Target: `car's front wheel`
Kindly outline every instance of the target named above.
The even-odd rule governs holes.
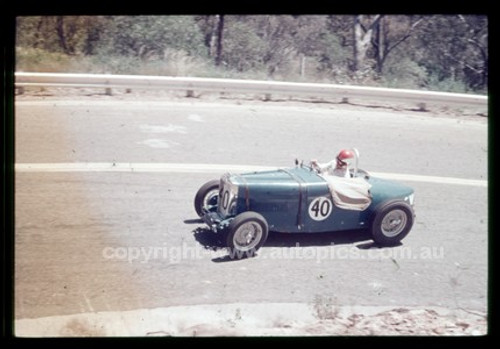
[[[380,245],[396,245],[407,235],[413,226],[414,216],[412,207],[405,202],[399,201],[393,201],[384,204],[376,210],[371,226],[371,232],[373,240]]]
[[[201,217],[207,212],[212,212],[217,210],[218,200],[219,194],[220,180],[211,180],[200,187],[198,191],[195,196],[194,202],[194,206],[195,210],[199,217]]]
[[[249,211],[238,215],[229,223],[226,240],[227,246],[229,249],[231,259],[238,259],[255,256],[256,251],[266,242],[268,235],[268,224],[264,217],[258,213]]]

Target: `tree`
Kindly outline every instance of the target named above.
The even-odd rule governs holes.
[[[255,28],[249,20],[241,20],[236,16],[226,16],[224,23],[224,48],[221,54],[221,60],[228,68],[232,68],[240,72],[251,70],[261,70],[264,66],[264,58],[266,50],[265,42],[262,39],[256,32]]]
[[[418,49],[420,57],[416,58],[421,65],[425,66],[431,79],[437,83],[446,81],[458,83],[475,90],[486,88],[488,77],[488,40],[487,17],[474,15],[437,15],[428,17],[418,29],[418,33],[412,41],[412,45]]]
[[[73,55],[84,52],[86,48],[89,49],[89,40],[92,41],[89,37],[90,32],[94,29],[98,19],[97,17],[87,16],[55,16],[55,28],[59,42],[59,45],[63,52],[68,55]]]
[[[284,69],[289,64],[290,60],[297,52],[293,38],[294,33],[296,33],[296,23],[294,17],[287,15],[280,15],[278,16],[252,16],[251,18],[256,28],[256,32],[263,42],[265,46],[265,50],[262,59],[267,69],[267,75],[271,77],[280,70]]]
[[[94,54],[96,48],[99,44],[101,33],[107,25],[105,17],[99,16],[34,16],[32,17],[19,17],[17,20],[17,46],[31,47],[45,50],[53,52],[62,52],[68,55],[76,55],[82,53],[87,55]]]
[[[422,22],[423,18],[420,16],[413,16],[381,16],[374,28],[375,35],[372,37],[371,42],[375,52],[376,66],[376,71],[378,74],[382,74],[384,63],[391,52],[410,37],[413,33],[416,27]]]
[[[195,17],[195,20],[201,32],[204,37],[204,41],[205,45],[208,49],[208,55],[212,58],[215,65],[218,66],[221,64],[222,60],[223,45],[224,23],[224,15],[206,15]]]
[[[202,35],[192,16],[117,16],[112,18],[112,22],[105,34],[108,40],[108,50],[115,54],[132,56],[146,59],[155,56],[159,58],[164,57],[166,50],[171,49],[182,50],[190,54],[201,55],[204,47]]]
[[[78,62],[79,56],[95,56],[96,60],[87,60],[96,65],[100,58],[106,64],[109,57],[116,57],[116,64],[126,65],[127,72],[136,70],[137,59],[179,61],[179,57],[202,58],[197,62],[208,62],[208,56],[215,67],[223,65],[227,69],[239,72],[252,71],[254,78],[265,76],[275,78],[294,79],[300,74],[303,79],[306,71],[317,73],[316,78],[334,81],[365,83],[377,80],[395,87],[401,85],[460,91],[487,89],[488,79],[488,18],[484,15],[358,15],[251,15],[148,16],[17,16],[16,46],[24,61],[35,64],[46,57],[43,52],[57,53],[65,60]]]
[[[213,36],[214,40],[211,41],[211,52],[215,51],[215,54],[212,55],[215,56],[215,65],[218,66],[221,64],[223,48],[223,41],[224,19],[224,15],[217,15],[216,18],[216,23],[214,33],[215,35]]]
[[[468,83],[473,87],[478,88],[485,88],[488,83],[488,25],[486,16],[470,16],[458,15],[459,20],[462,22],[465,28],[466,52],[462,60],[459,62],[463,68],[464,74]]]
[[[352,70],[356,72],[364,67],[364,63],[366,58],[368,49],[370,48],[370,44],[372,44],[372,36],[374,31],[382,17],[382,16],[377,14],[372,16],[356,15],[354,19],[353,34],[354,39],[353,52],[353,65]]]

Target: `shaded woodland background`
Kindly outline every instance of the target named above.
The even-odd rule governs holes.
[[[16,71],[129,74],[212,77],[289,81],[334,83],[459,92],[487,93],[488,80],[488,17],[483,15],[373,15],[225,15],[173,16],[30,16],[17,18],[16,43]]]

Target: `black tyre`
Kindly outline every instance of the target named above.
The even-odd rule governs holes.
[[[213,212],[217,210],[218,201],[219,193],[220,180],[211,180],[200,187],[194,198],[194,206],[195,210],[199,217],[201,217],[207,212]]]
[[[389,246],[398,244],[410,231],[413,225],[414,219],[414,215],[412,207],[404,201],[392,201],[383,204],[376,209],[371,225],[371,229],[372,239],[377,243],[381,245]]]
[[[226,239],[226,243],[230,253],[230,257],[234,259],[238,259],[255,256],[256,251],[266,242],[268,235],[268,226],[267,222],[263,216],[255,212],[247,211],[236,216],[229,225]]]

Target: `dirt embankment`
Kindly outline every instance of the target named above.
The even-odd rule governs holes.
[[[487,320],[484,314],[461,310],[452,310],[434,307],[355,307],[339,306],[318,302],[312,305],[297,303],[203,305],[136,310],[120,312],[102,312],[17,320],[15,326],[17,336],[26,337],[91,337],[122,336],[294,336],[388,336],[403,335],[407,336],[476,335],[485,335],[487,331]]]

